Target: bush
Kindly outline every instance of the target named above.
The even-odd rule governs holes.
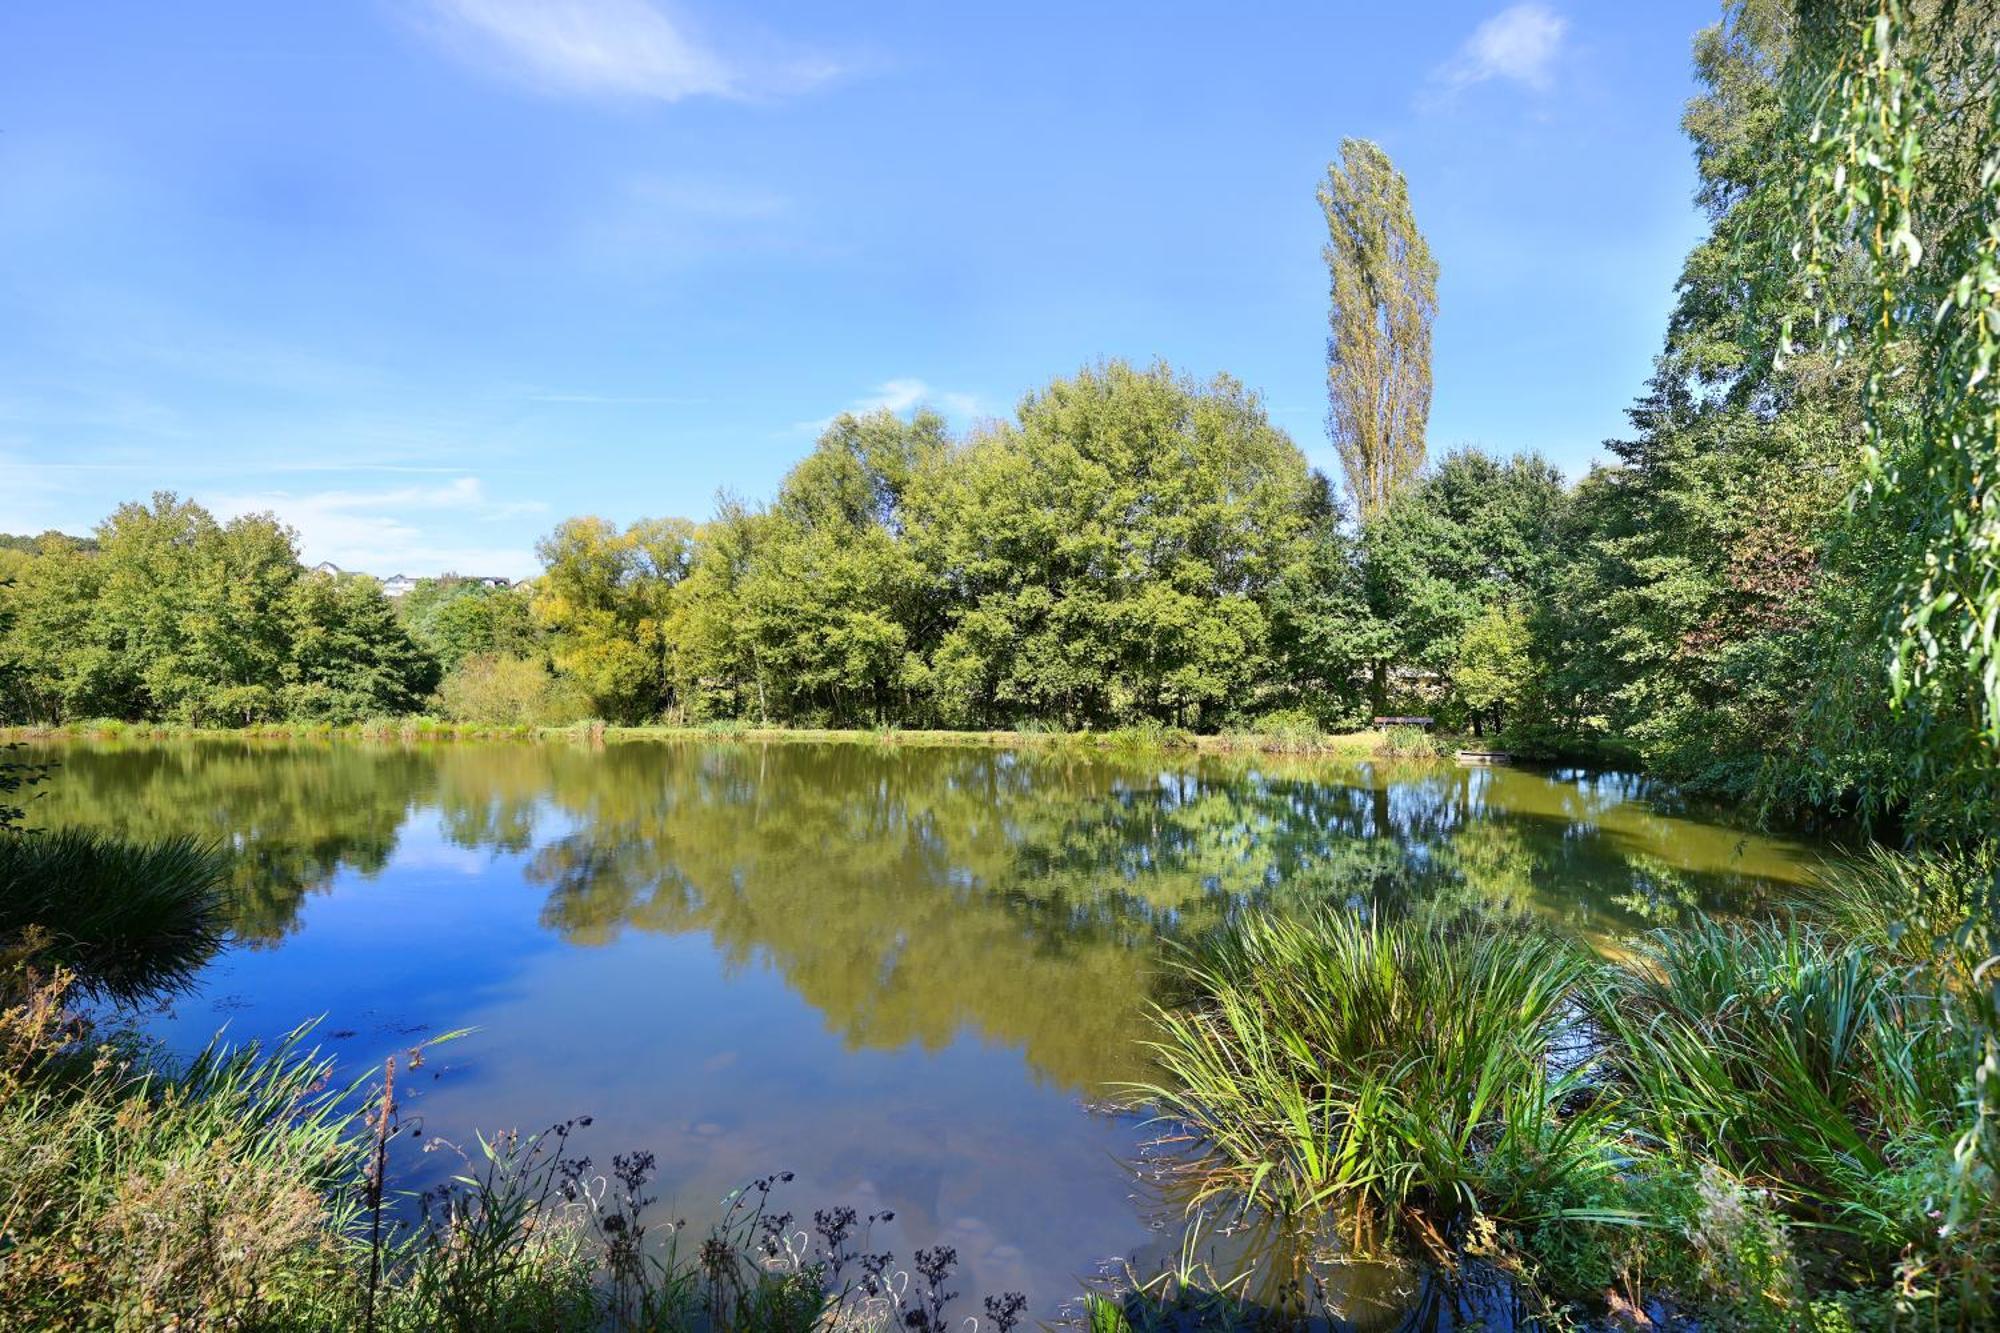
[[[441,680],[437,694],[438,704],[447,717],[457,722],[489,726],[527,726],[548,722],[555,691],[555,678],[544,663],[536,659],[489,654],[469,656]]]
[[[1393,726],[1386,730],[1377,748],[1378,754],[1390,758],[1437,758],[1444,753],[1444,746],[1435,736],[1418,726]]]

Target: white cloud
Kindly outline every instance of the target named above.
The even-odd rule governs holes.
[[[1495,79],[1510,80],[1539,91],[1548,89],[1568,22],[1544,4],[1531,1],[1509,7],[1480,24],[1451,60],[1434,71],[1433,80],[1450,92]]]
[[[441,485],[296,493],[283,490],[205,496],[204,503],[221,517],[270,511],[299,532],[302,557],[310,564],[327,559],[344,568],[384,576],[398,572],[421,576],[451,572],[525,577],[539,569],[531,551],[521,546],[439,541],[438,529],[505,520],[546,511],[540,502],[497,502],[488,497],[478,477],[459,477]]]
[[[921,378],[901,377],[888,380],[850,403],[842,411],[859,416],[884,410],[901,415],[921,405],[927,405],[962,421],[980,416],[982,404],[977,396],[967,393],[935,389]],[[792,429],[799,433],[816,435],[826,429],[835,418],[830,417],[796,423]]]
[[[422,0],[430,34],[459,57],[552,93],[591,96],[628,97],[673,102],[692,97],[751,98],[803,91],[840,73],[838,66],[825,58],[757,59],[726,56],[690,32],[686,25],[645,0]]]

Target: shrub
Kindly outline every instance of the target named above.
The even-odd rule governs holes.
[[[1380,755],[1391,758],[1436,758],[1444,753],[1441,741],[1422,728],[1413,726],[1393,726],[1385,731],[1377,749]]]
[[[438,704],[446,716],[457,722],[491,726],[536,725],[548,721],[555,683],[547,666],[539,660],[494,654],[469,655],[438,684]]]

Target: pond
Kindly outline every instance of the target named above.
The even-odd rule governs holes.
[[[1177,1245],[1172,1216],[1133,1171],[1150,1131],[1098,1102],[1115,1083],[1144,1073],[1136,1043],[1166,941],[1193,939],[1238,913],[1333,904],[1380,911],[1469,908],[1535,916],[1598,943],[1694,912],[1750,910],[1785,894],[1828,848],[1764,834],[1626,775],[1456,766],[856,744],[647,742],[393,745],[187,742],[67,744],[34,818],[146,837],[192,832],[234,848],[233,945],[204,973],[198,991],[143,1021],[171,1049],[193,1052],[225,1026],[230,1038],[271,1037],[321,1015],[316,1039],[354,1072],[431,1034],[472,1026],[427,1062],[411,1104],[433,1139],[591,1115],[583,1147],[600,1161],[633,1147],[658,1155],[658,1216],[705,1223],[726,1191],[773,1170],[798,1173],[783,1204],[802,1214],[836,1201],[897,1215],[874,1239],[902,1256],[918,1245],[955,1245],[967,1294],[1021,1289],[1048,1318],[1106,1263],[1160,1264]],[[400,1166],[406,1184],[442,1167],[414,1156]]]

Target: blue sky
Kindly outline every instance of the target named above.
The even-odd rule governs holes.
[[[706,516],[718,487],[761,500],[839,409],[927,400],[961,423],[1008,412],[1024,391],[1102,357],[1122,357],[1243,379],[1318,466],[1335,470],[1322,425],[1326,291],[1315,185],[1344,135],[1379,140],[1408,176],[1415,209],[1441,265],[1431,448],[1538,449],[1575,475],[1616,435],[1657,351],[1681,258],[1702,231],[1679,113],[1692,91],[1688,42],[1718,12],[1714,1],[1350,4],[761,4],[754,15],[715,0],[359,0],[324,4],[101,2],[7,6],[0,24],[0,531],[86,530],[120,501],[174,488],[226,513],[271,508],[299,528],[305,556],[378,572],[533,572],[533,540],[568,514]]]

